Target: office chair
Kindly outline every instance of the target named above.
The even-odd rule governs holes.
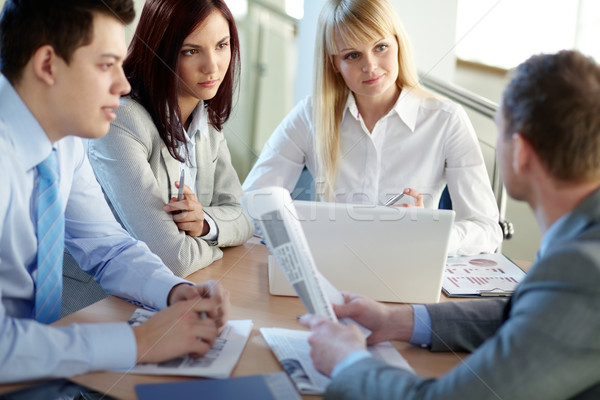
[[[501,217],[499,221],[499,224],[503,234],[503,239],[506,240],[511,239],[514,234],[514,229],[513,224],[509,221]],[[438,207],[440,209],[452,210],[452,200],[447,186],[443,190]]]

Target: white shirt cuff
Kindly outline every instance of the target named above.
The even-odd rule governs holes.
[[[205,220],[206,220],[209,225],[209,231],[206,235],[202,236],[199,237],[202,239],[211,242],[216,242],[218,238],[218,228],[214,220],[207,213],[203,211]]]

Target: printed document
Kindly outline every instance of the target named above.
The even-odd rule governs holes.
[[[505,256],[497,253],[491,254],[479,254],[475,256],[461,257],[449,257],[446,264],[442,287],[444,292],[450,297],[496,296],[508,296],[512,294],[521,280],[525,277],[526,273]]]
[[[306,394],[323,394],[330,381],[328,377],[316,370],[310,357],[310,346],[308,342],[311,331],[294,330],[278,328],[261,328],[260,331],[280,363],[296,386],[299,392]],[[388,341],[367,348],[375,357],[393,366],[411,371],[413,370],[406,361]]]
[[[251,320],[234,320],[227,323],[217,338],[213,346],[203,357],[195,358],[188,355],[156,364],[139,364],[127,372],[155,375],[168,375],[195,376],[211,378],[228,378],[239,359],[249,337],[253,324]],[[155,313],[144,309],[137,309],[128,322],[134,327],[144,322]]]

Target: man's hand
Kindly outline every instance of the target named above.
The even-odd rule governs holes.
[[[338,318],[343,318],[347,317],[352,319],[372,331],[371,335],[367,338],[367,343],[371,345],[385,341],[394,340],[409,341],[412,334],[413,326],[413,311],[411,305],[404,305],[392,307],[383,304],[366,297],[358,295],[343,293],[344,299],[344,305],[333,305],[333,308]]]
[[[198,285],[182,284],[174,286],[169,294],[168,301],[168,306],[180,301],[192,300],[201,298],[213,300],[215,305],[214,309],[208,311],[206,315],[215,321],[217,328],[224,326],[228,318],[230,305],[229,298],[229,291],[216,281],[211,280]]]
[[[137,341],[137,362],[152,363],[160,362],[188,354],[199,356],[206,354],[216,339],[218,330],[214,319],[205,317],[215,308],[215,300],[197,297],[192,300],[182,300],[159,312],[142,324],[132,328]]]
[[[311,347],[310,355],[313,361],[315,368],[329,377],[334,367],[346,357],[355,351],[366,348],[365,339],[356,325],[346,326],[331,321],[323,317],[310,314],[301,317],[300,322],[304,326],[310,328],[313,332],[309,339],[309,343]]]

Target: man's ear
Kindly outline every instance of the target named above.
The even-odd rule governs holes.
[[[512,156],[513,166],[513,171],[518,174],[522,174],[524,172],[530,167],[532,159],[531,158],[533,155],[533,150],[530,144],[523,136],[523,135],[517,132],[513,134],[511,138],[512,142],[513,158]]]
[[[58,57],[51,45],[44,45],[37,49],[32,58],[32,64],[34,73],[37,78],[48,85],[53,85],[56,81],[56,62]]]

